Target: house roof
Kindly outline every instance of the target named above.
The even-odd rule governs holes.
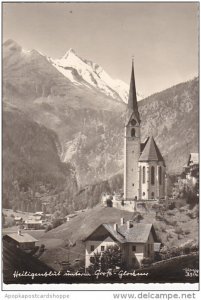
[[[10,233],[12,234],[8,234],[4,235],[7,236],[16,241],[20,243],[24,243],[28,242],[27,243],[31,242],[35,242],[39,241],[27,233],[20,233],[22,234],[14,233]]]
[[[14,277],[13,274],[16,269],[17,271],[21,273],[26,270],[27,272],[38,273],[43,273],[47,272],[54,271],[54,270],[44,263],[32,255],[28,254],[22,250],[12,245],[8,242],[4,240],[3,241],[2,249],[3,251],[3,275],[4,283],[9,284],[29,283],[33,284],[33,279],[26,277]],[[49,277],[43,277],[43,278],[39,276],[40,277],[35,277],[34,282],[35,283],[50,283],[51,278]]]
[[[164,160],[159,150],[153,137],[152,136],[148,138],[148,140],[144,143],[146,143],[142,152],[140,156],[139,161],[160,161],[164,162]]]
[[[188,161],[187,166],[192,165],[199,164],[199,157],[198,153],[190,153]]]
[[[42,224],[42,221],[40,220],[32,219],[28,219],[30,220],[26,220],[25,223],[26,224]]]
[[[14,220],[17,221],[18,221],[22,220],[22,217],[15,217]]]
[[[42,212],[36,212],[35,211],[34,216],[40,215],[41,216],[45,214]]]
[[[101,226],[103,226],[114,239],[120,243],[146,243],[148,239],[150,233],[152,230],[154,237],[155,241],[157,239],[154,228],[152,224],[148,224],[140,223],[133,224],[133,227],[129,228],[128,230],[127,225],[127,224],[122,225],[118,225],[118,227],[117,232],[114,228],[113,224],[110,224],[104,223],[94,230],[85,240],[90,240],[90,236],[95,233],[97,229]]]

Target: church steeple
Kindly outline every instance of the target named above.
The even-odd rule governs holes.
[[[137,98],[136,91],[135,79],[134,72],[134,63],[132,59],[132,69],[131,74],[130,87],[128,100],[128,104],[127,106],[129,114],[132,113],[134,113],[134,117],[135,116],[137,121],[140,123],[140,118],[138,110]]]

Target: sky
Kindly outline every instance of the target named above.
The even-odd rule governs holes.
[[[73,48],[80,57],[96,62],[104,68],[106,72],[114,78],[120,79],[129,84],[131,69],[131,60],[134,55],[135,75],[137,90],[140,94],[147,96],[181,82],[189,80],[198,75],[198,28],[199,24],[198,13],[198,3],[150,3],[32,3],[3,3],[3,42],[10,38],[14,40],[27,50],[35,49],[53,58],[61,58],[69,48]]]

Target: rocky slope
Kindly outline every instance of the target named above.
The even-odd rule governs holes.
[[[12,105],[4,104],[3,111],[3,207],[12,207],[15,209],[21,209],[24,211],[30,211],[41,210],[42,201],[39,199],[48,194],[56,194],[69,185],[75,189],[72,192],[76,193],[76,180],[74,170],[70,164],[62,163],[58,154],[60,150],[60,144],[57,135],[51,130],[27,118],[25,114]]]
[[[65,76],[54,66],[52,61],[35,50],[29,52],[25,51],[16,43],[10,40],[3,45],[3,98],[6,103],[12,103],[25,112],[27,117],[48,128],[54,130],[57,134],[61,145],[60,156],[63,162],[71,162],[76,170],[78,185],[82,186],[108,179],[115,174],[123,172],[123,139],[125,103],[105,94],[96,87],[75,83]],[[151,96],[139,102],[139,107],[142,123],[142,141],[149,135],[153,135],[166,160],[168,172],[180,172],[186,161],[189,152],[198,152],[198,79],[196,78],[188,82],[180,84],[157,94]],[[92,67],[94,63],[82,62]]]

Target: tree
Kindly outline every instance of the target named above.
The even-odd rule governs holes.
[[[122,258],[121,254],[121,250],[119,246],[117,245],[113,246],[108,246],[105,251],[101,252],[96,252],[90,259],[91,264],[89,267],[89,272],[91,272],[93,274],[96,270],[100,270],[104,272],[105,272],[109,269],[122,268],[123,266]]]

